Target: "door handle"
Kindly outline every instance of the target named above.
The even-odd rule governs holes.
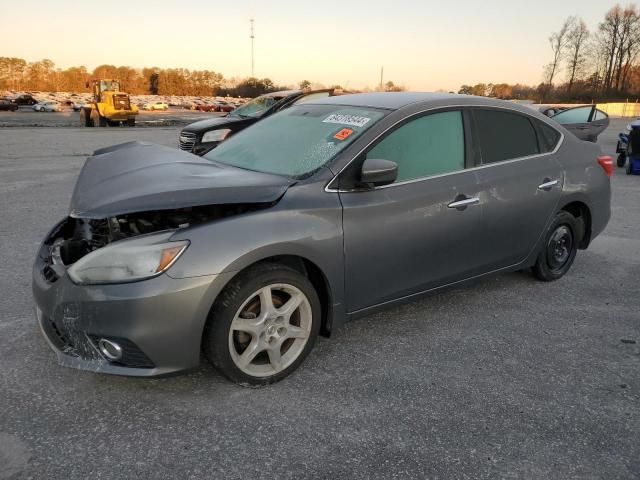
[[[580,130],[586,130],[590,128],[589,126],[578,126],[577,129]]]
[[[454,208],[460,210],[464,210],[467,206],[480,203],[480,199],[477,197],[468,197],[464,195],[458,195],[454,201],[448,204],[448,208]]]
[[[553,187],[559,183],[560,182],[556,179],[557,180],[551,180],[547,178],[545,179],[544,179],[543,183],[538,186],[538,190],[550,191]]]

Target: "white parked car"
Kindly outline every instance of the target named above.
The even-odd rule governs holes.
[[[146,110],[168,110],[169,106],[166,103],[162,102],[154,102],[152,103],[148,103],[144,104],[143,109]]]
[[[50,100],[46,100],[36,104],[32,107],[34,111],[45,112],[63,112],[63,106],[59,103],[55,101]]]

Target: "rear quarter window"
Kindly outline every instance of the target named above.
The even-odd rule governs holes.
[[[540,150],[540,153],[547,153],[553,151],[557,146],[561,138],[561,134],[557,130],[553,128],[541,121],[535,119],[531,119],[537,129]]]
[[[533,126],[528,117],[520,114],[496,109],[492,110],[477,109],[473,111],[477,133],[475,141],[479,143],[483,164],[487,164],[507,160],[520,158],[540,153],[537,136]]]

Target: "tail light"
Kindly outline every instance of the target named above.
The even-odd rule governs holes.
[[[613,165],[613,160],[611,156],[598,156],[597,159],[598,162],[605,172],[605,174],[610,178],[613,173],[614,168]]]

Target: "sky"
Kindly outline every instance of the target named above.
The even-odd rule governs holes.
[[[17,21],[3,21],[0,30],[0,56],[20,57],[32,61],[48,58],[61,68],[85,64],[90,69],[101,64],[113,64],[117,66],[204,69],[218,71],[228,78],[249,76],[251,72],[250,18],[255,18],[255,76],[271,78],[276,84],[295,84],[305,79],[327,85],[339,84],[346,88],[376,87],[380,80],[380,69],[384,66],[384,79],[417,91],[456,90],[463,84],[488,83],[515,83],[536,84],[541,81],[543,66],[550,61],[549,35],[560,26],[567,16],[579,14],[593,31],[606,11],[617,2],[608,0],[385,0],[268,0],[225,0],[115,0],[90,2],[79,0],[0,0],[1,17]]]

